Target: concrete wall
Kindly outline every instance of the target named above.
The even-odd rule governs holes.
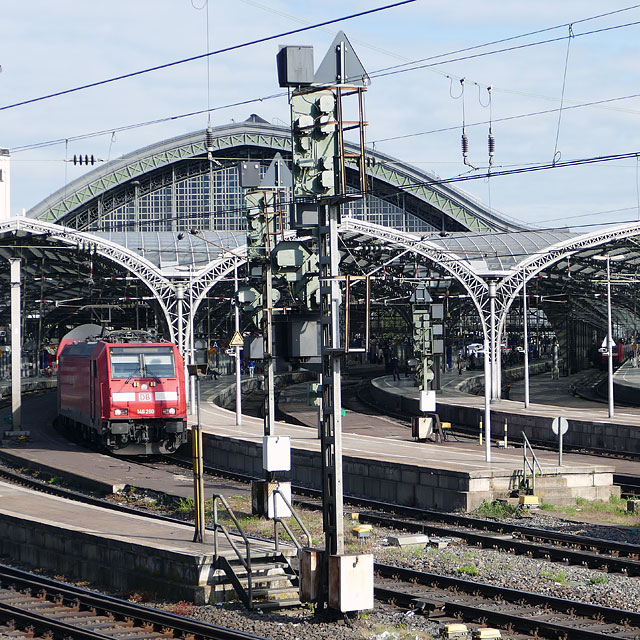
[[[410,465],[401,465],[344,456],[343,461],[343,481],[345,494],[417,507],[453,510],[470,510],[480,505],[483,499],[492,499],[493,494],[487,482],[486,491],[478,490],[469,474],[422,468]],[[265,477],[262,465],[262,444],[239,439],[223,437],[203,432],[203,452],[205,464],[230,471],[252,475],[259,479]],[[295,484],[315,489],[322,489],[321,461],[319,452],[292,448],[292,462],[291,481]]]
[[[151,554],[148,548],[138,545],[110,539],[70,529],[64,529],[35,521],[24,520],[4,513],[0,519],[0,553],[29,566],[39,567],[58,572],[68,577],[85,580],[123,590],[157,594],[173,600],[186,600],[201,604],[207,602],[211,589],[207,584],[211,571],[212,554],[202,556],[182,554],[155,548]]]
[[[500,498],[505,498],[518,489],[522,478],[522,470],[480,470],[469,473],[343,456],[343,481],[345,495],[422,508],[469,511],[476,509],[485,500],[491,501]],[[538,495],[555,504],[573,504],[577,497],[606,500],[617,490],[612,485],[612,468],[594,466],[592,470],[561,468],[545,469],[546,476],[538,480]],[[262,465],[262,443],[203,433],[203,453],[205,464],[228,471],[251,475],[262,480],[264,476]],[[292,448],[292,468],[289,477],[294,484],[320,490],[322,485],[321,461],[319,452]]]

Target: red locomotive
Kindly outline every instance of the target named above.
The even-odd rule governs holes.
[[[630,343],[624,343],[620,341],[614,341],[612,345],[613,359],[613,366],[618,367],[633,355],[633,345]],[[600,368],[607,368],[608,364],[608,353],[606,337],[602,342],[602,346],[598,350],[600,354]]]
[[[172,343],[143,340],[143,332],[115,332],[97,338],[73,339],[76,329],[61,341],[58,351],[58,423],[79,432],[83,438],[100,445],[116,455],[142,455],[172,453],[187,440],[185,383],[183,360],[176,346]]]

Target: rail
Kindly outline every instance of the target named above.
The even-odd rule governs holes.
[[[246,605],[249,609],[253,609],[252,577],[251,572],[251,548],[249,540],[243,531],[232,509],[223,496],[219,494],[212,494],[214,529],[214,553],[216,562],[220,562],[218,539],[218,531],[221,531],[225,536],[245,570],[247,574],[247,578]],[[246,555],[245,559],[234,541],[232,536],[225,526],[218,521],[218,500],[222,503],[235,526],[245,545]],[[238,595],[242,597],[243,589],[238,578],[226,562],[225,571],[231,570],[233,576],[228,574],[233,583]]]
[[[525,483],[527,476],[527,471],[531,472],[532,480],[531,492],[535,495],[536,473],[536,467],[541,475],[542,475],[542,468],[528,439],[524,431],[522,431],[523,445],[523,472]],[[529,457],[528,453],[530,451],[531,459]]]

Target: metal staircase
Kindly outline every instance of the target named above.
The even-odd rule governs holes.
[[[284,520],[277,517],[273,518],[274,524],[274,541],[250,539],[243,531],[232,509],[222,495],[213,494],[214,543],[215,567],[222,571],[240,599],[249,610],[257,609],[261,610],[300,606],[300,581],[297,559],[297,551],[301,546]],[[276,487],[273,493],[279,495],[288,507],[307,539],[307,545],[311,546],[311,537],[285,496]],[[221,523],[218,517],[218,506],[219,502],[224,507],[236,530],[232,532]],[[295,546],[282,549],[279,538],[278,526],[283,526]],[[220,552],[219,533],[224,536],[234,552],[234,557],[229,558]]]
[[[536,495],[536,476],[537,472],[542,477],[542,470],[534,451],[524,431],[522,431],[523,445],[523,476],[521,484],[521,489],[525,491],[527,495]]]

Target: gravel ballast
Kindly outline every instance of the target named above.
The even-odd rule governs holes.
[[[362,551],[374,553],[376,560],[385,563],[510,588],[616,608],[640,612],[640,578],[608,573],[577,566],[566,566],[539,559],[469,546],[458,540],[441,550],[426,549],[422,546],[409,548],[390,547],[386,543],[387,536],[398,533],[377,528],[374,536]],[[440,624],[412,612],[378,604],[373,611],[343,617],[333,613],[314,617],[313,609],[307,606],[293,610],[267,613],[247,612],[240,604],[186,606],[191,616],[212,623],[275,639],[304,638],[308,640],[350,640],[374,638],[384,640],[425,639],[439,635]],[[640,545],[640,531],[630,528],[571,521],[540,514],[524,520],[513,520],[519,524]],[[179,605],[164,603],[164,607],[173,610]]]

